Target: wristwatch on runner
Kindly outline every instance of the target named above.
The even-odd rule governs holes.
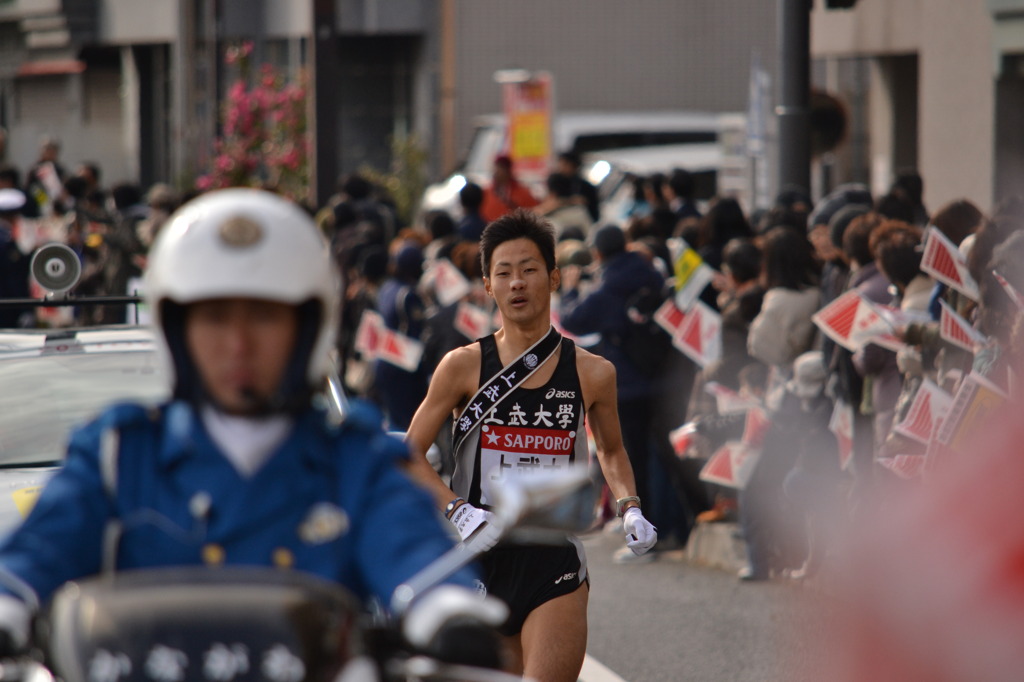
[[[622,517],[627,509],[633,507],[639,508],[641,502],[639,496],[628,496],[616,499],[616,514],[618,517]]]
[[[445,511],[445,517],[450,520],[454,511],[455,511],[457,507],[466,502],[465,498],[457,497],[447,504]]]

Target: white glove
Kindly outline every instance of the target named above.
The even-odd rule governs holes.
[[[637,555],[641,555],[648,551],[657,541],[656,529],[642,514],[638,507],[631,507],[623,514],[623,529],[626,534],[627,546]]]
[[[431,590],[415,602],[403,618],[402,631],[410,642],[419,647],[424,647],[432,640],[448,621],[462,617],[472,619],[482,624],[494,627],[500,626],[508,618],[509,610],[505,603],[490,595],[482,596],[478,591],[452,585],[441,585]]]
[[[488,550],[496,544],[501,536],[502,530],[496,522],[496,518],[492,512],[474,507],[467,502],[459,506],[451,517],[451,521],[458,531],[465,547],[481,552]]]

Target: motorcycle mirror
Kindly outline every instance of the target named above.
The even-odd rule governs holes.
[[[494,500],[492,510],[507,530],[505,537],[511,537],[518,541],[531,542],[556,542],[562,540],[567,532],[581,532],[587,529],[592,521],[595,501],[595,489],[585,467],[575,467],[566,471],[555,471],[526,476],[508,476],[492,493]]]
[[[594,490],[585,467],[576,467],[567,471],[554,471],[525,476],[506,477],[491,493],[493,500],[491,510],[503,530],[502,537],[531,542],[546,543],[564,539],[567,532],[584,530],[588,527],[593,511]],[[425,592],[436,586],[476,558],[482,551],[460,543],[397,588],[392,596],[391,609],[396,616],[405,613],[415,600]]]

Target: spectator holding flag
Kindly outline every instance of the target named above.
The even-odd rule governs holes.
[[[378,309],[387,327],[413,339],[419,339],[423,331],[425,319],[425,305],[416,290],[423,269],[423,255],[420,247],[408,240],[392,254],[389,266],[390,276],[381,287],[377,300]],[[427,373],[422,364],[414,371],[410,371],[378,359],[375,369],[375,385],[390,428],[394,430],[406,430],[415,411],[426,395],[427,383]]]
[[[969,319],[975,304],[967,295],[939,282],[934,287],[928,309],[934,322],[912,323],[897,332],[908,345],[918,348],[925,368],[934,368],[936,378],[940,386],[951,388],[952,380],[945,380],[950,376],[961,376],[970,366],[972,357],[969,352],[943,340],[939,331],[940,300],[945,302],[960,316]],[[931,224],[954,244],[960,248],[961,253],[968,253],[975,239],[974,235],[986,220],[984,214],[972,203],[964,198],[949,203],[939,209],[933,217]]]
[[[917,313],[923,316],[927,314],[928,305],[934,281],[919,269],[922,257],[921,244],[921,229],[903,223],[891,221],[885,223],[871,234],[870,245],[881,272],[897,291],[894,303],[905,313]],[[892,423],[899,423],[905,415],[926,375],[932,374],[925,365],[919,349],[909,346],[898,351],[896,358],[898,371],[902,374],[900,389],[896,399]],[[884,449],[895,455],[906,451],[907,444],[896,434],[887,432]]]

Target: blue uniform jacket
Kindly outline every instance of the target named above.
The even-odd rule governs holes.
[[[395,588],[453,545],[429,496],[397,467],[407,455],[405,444],[381,431],[379,414],[372,408],[356,402],[342,426],[330,426],[321,411],[311,409],[298,417],[291,434],[259,471],[244,479],[214,444],[191,406],[176,401],[158,408],[117,405],[72,435],[66,463],[45,488],[25,522],[0,545],[0,588],[19,596],[18,579],[29,585],[42,601],[64,582],[100,572],[105,536],[112,521],[121,525],[121,537],[116,556],[117,569],[217,563],[291,567],[339,582],[362,600],[375,596],[387,604]],[[111,479],[102,451],[112,433],[120,436],[115,491],[103,481]],[[449,582],[473,586],[474,570],[463,570]]]

